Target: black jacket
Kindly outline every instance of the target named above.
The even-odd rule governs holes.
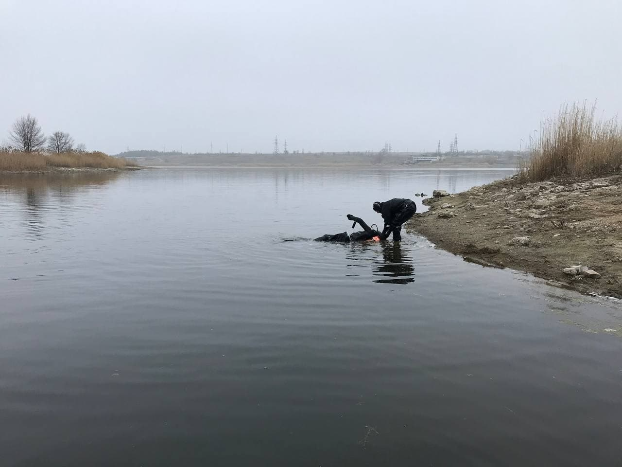
[[[404,206],[409,200],[401,198],[396,198],[380,203],[381,210],[381,214],[384,220],[384,225],[391,225],[394,218],[404,207]]]

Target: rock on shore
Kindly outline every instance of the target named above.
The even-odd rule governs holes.
[[[482,264],[522,270],[580,291],[622,297],[622,177],[618,175],[589,180],[568,180],[521,184],[513,177],[458,194],[425,199],[423,203],[430,207],[428,212],[416,215],[409,224],[408,228],[425,236],[438,246]],[[578,267],[576,275],[563,271]]]

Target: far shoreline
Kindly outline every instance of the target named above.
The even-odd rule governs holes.
[[[350,169],[376,171],[377,170],[388,170],[409,171],[424,170],[428,171],[441,170],[450,170],[479,171],[483,170],[492,171],[517,171],[518,169],[512,166],[462,166],[458,165],[454,166],[408,165],[374,165],[354,164],[348,165],[344,164],[322,165],[255,165],[233,164],[231,165],[145,165],[140,167],[144,169],[174,169],[178,170],[189,169],[320,169],[324,170],[329,169],[339,169],[346,170]]]

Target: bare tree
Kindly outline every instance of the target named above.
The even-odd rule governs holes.
[[[67,133],[61,131],[57,131],[52,134],[48,139],[48,151],[54,152],[58,154],[67,152],[71,152],[73,149],[74,141],[72,137]]]
[[[12,129],[9,133],[10,141],[19,149],[25,152],[31,152],[40,150],[45,146],[46,139],[36,118],[29,114],[25,117],[20,117],[13,125]]]

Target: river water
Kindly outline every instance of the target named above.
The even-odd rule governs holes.
[[[239,169],[166,169],[60,178],[0,177],[0,452],[3,466],[233,466],[620,465],[622,454],[622,341],[619,336],[620,304],[557,289],[519,272],[486,269],[439,250],[418,235],[404,234],[402,244],[335,245],[309,240],[326,233],[351,232],[348,212],[378,224],[381,218],[370,209],[373,201],[397,197],[413,197],[439,188],[457,192],[510,174],[502,171],[394,171]]]

